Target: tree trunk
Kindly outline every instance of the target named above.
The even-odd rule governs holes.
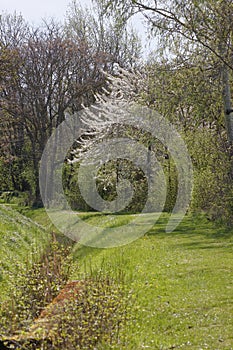
[[[222,70],[223,93],[223,99],[225,116],[226,130],[227,130],[228,140],[231,145],[233,144],[233,111],[231,101],[231,95],[229,79],[229,73],[228,68],[224,63]]]

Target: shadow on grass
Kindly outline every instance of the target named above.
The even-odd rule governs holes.
[[[178,237],[190,239],[192,236],[195,240],[187,243],[183,241],[181,244],[177,243],[176,245],[181,245],[187,249],[216,249],[216,247],[227,249],[232,249],[233,243],[227,241],[233,237],[233,229],[227,228],[210,221],[203,215],[196,215],[190,214],[186,215],[178,227],[171,233],[166,233],[165,229],[170,217],[170,213],[162,213],[159,219],[152,229],[151,229],[145,234],[148,236],[155,236],[160,239],[165,239],[169,237]],[[74,259],[81,259],[95,256],[101,253],[106,248],[96,248],[85,246],[80,244],[76,244],[73,253]],[[81,213],[82,217],[82,220],[87,220],[94,217],[107,216],[109,215],[107,214],[91,212],[89,213]],[[130,215],[122,213],[118,215]]]
[[[159,239],[166,239],[169,237],[181,237],[182,239],[187,238],[187,242],[183,241],[179,244],[177,241],[177,245],[181,245],[187,249],[213,249],[217,247],[222,248],[232,249],[233,241],[232,244],[228,241],[233,237],[233,230],[216,224],[208,220],[203,214],[197,215],[189,214],[185,216],[183,220],[175,230],[171,233],[166,233],[165,229],[170,217],[170,213],[162,213],[160,217],[152,229],[147,232],[145,236],[155,236]],[[73,257],[76,261],[94,257],[101,253],[101,252],[107,248],[96,248],[83,245],[76,243],[73,249]],[[78,212],[81,219],[88,222],[94,219],[93,223],[97,224],[99,218],[111,216],[114,214],[95,212]],[[113,216],[119,217],[122,216],[130,216],[130,214],[119,213]],[[123,223],[120,220],[116,226]],[[193,237],[193,242],[189,239]],[[97,220],[95,223],[95,217]]]
[[[220,242],[216,243],[216,242],[212,240],[211,243],[208,239],[208,241],[194,241],[196,242],[178,244],[177,246],[181,246],[187,249],[194,250],[194,249],[203,250],[209,250],[214,249],[212,250],[221,249],[232,251],[233,243],[225,242]]]
[[[155,225],[147,234],[148,236],[155,235],[163,237],[167,237],[171,236],[173,237],[177,235],[186,235],[187,237],[194,236],[200,236],[205,237],[212,240],[225,239],[229,239],[233,238],[233,229],[210,221],[203,215],[194,215],[190,214],[185,216],[183,220],[179,225],[174,231],[170,233],[166,233],[165,228],[166,230],[166,225],[170,217],[169,213],[163,213],[158,221]]]

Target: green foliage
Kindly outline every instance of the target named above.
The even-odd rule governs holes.
[[[67,164],[64,164],[63,169],[63,184],[65,195],[66,193],[67,200],[69,204],[73,210],[77,210],[88,211],[93,209],[86,203],[81,194],[80,191],[78,184],[78,170],[79,166],[77,162],[75,164],[71,166]]]
[[[0,172],[1,190],[4,191],[11,190],[12,188],[12,183],[10,178],[10,174],[9,170],[10,170],[0,158]]]
[[[117,159],[119,160],[109,161],[99,168],[96,180],[96,186],[99,194],[106,202],[115,200],[117,197],[117,187],[121,179],[129,181],[133,190],[133,196],[131,201],[123,210],[123,212],[133,213],[142,211],[148,198],[148,183],[150,176],[149,172],[150,166],[150,161],[148,161],[148,170],[146,174],[138,167],[134,165],[131,161],[124,159]],[[177,188],[177,174],[174,162],[168,153],[164,148],[159,141],[137,130],[137,134],[136,135],[145,146],[149,143],[151,148],[156,155],[163,169],[165,175],[167,190],[167,196],[164,210],[170,212],[174,206],[176,200]],[[79,164],[78,162],[71,165],[65,164],[63,168],[63,184],[68,201],[72,209],[84,211],[91,211],[93,210],[85,201],[80,192],[78,178]],[[158,199],[160,195],[160,187],[157,185]],[[134,134],[136,133],[134,129]]]
[[[29,191],[21,192],[14,190],[10,191],[2,191],[2,193],[0,195],[0,203],[4,204],[9,204],[19,206],[27,206],[32,205],[32,196]]]
[[[232,222],[232,197],[233,199],[231,172],[231,164],[229,152],[226,148],[225,138],[217,134],[215,130],[200,129],[190,133],[186,133],[186,137],[185,137],[194,166],[194,187],[192,205],[192,209],[198,211],[202,210],[208,213],[209,218],[213,220],[220,220],[230,225]]]
[[[222,105],[221,77],[220,72],[211,67],[215,62],[212,56],[209,57],[209,61],[205,58],[204,54],[195,51],[190,53],[189,60],[184,66],[181,58],[167,59],[162,57],[161,62],[156,55],[151,57],[146,67],[149,80],[148,89],[147,93],[144,92],[144,98],[150,106],[156,108],[157,111],[167,118],[180,130],[189,132],[201,128],[217,128],[217,131],[224,132],[224,115]]]
[[[187,145],[192,160],[194,171],[194,188],[191,206],[191,210],[200,211],[204,210],[208,215],[210,219],[223,221],[232,224],[232,157],[224,125],[224,116],[222,106],[222,96],[220,76],[219,72],[210,68],[214,61],[213,57],[209,57],[210,61],[204,62],[202,57],[191,53],[189,59],[189,63],[182,65],[182,60],[178,58],[169,61],[165,59],[159,63],[151,61],[147,66],[149,78],[149,87],[148,92],[143,95],[144,100],[153,108],[156,108],[160,113],[166,117],[176,126]],[[170,169],[165,167],[168,181],[168,189],[170,193],[167,198],[166,208],[171,210],[174,205],[175,201],[177,185],[177,176],[172,159],[168,163]]]

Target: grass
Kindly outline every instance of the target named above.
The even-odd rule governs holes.
[[[124,323],[127,298],[120,283],[101,274],[86,278],[81,281],[74,281],[70,284],[77,283],[78,287],[73,299],[71,290],[66,289],[67,300],[63,299],[64,293],[63,287],[66,288],[72,265],[70,260],[71,256],[67,256],[65,247],[57,242],[57,233],[48,221],[44,210],[40,209],[34,211],[28,208],[19,208],[21,212],[37,221],[45,224],[46,230],[53,230],[52,241],[37,264],[34,259],[32,264],[25,266],[24,260],[28,254],[22,250],[22,261],[17,261],[16,249],[14,251],[16,264],[19,268],[17,277],[13,272],[13,265],[6,272],[6,276],[14,275],[14,283],[8,290],[10,300],[5,300],[1,303],[0,318],[0,349],[5,344],[10,349],[16,341],[20,347],[29,349],[51,349],[51,341],[53,349],[84,349],[93,350],[103,342],[117,343],[119,327]],[[27,223],[32,221],[11,209],[6,207],[5,209],[11,213],[13,226],[19,221],[24,229]],[[2,233],[7,239],[11,233],[3,228]],[[9,219],[4,211],[3,215],[8,229]],[[62,289],[63,295],[58,295]],[[37,223],[33,225],[40,227]]]
[[[11,206],[4,205],[0,205],[0,301],[4,300],[7,297],[9,289],[16,287],[16,282],[17,276],[20,272],[22,267],[31,265],[34,261],[40,257],[48,243],[50,238],[48,232],[40,225],[34,222],[28,218],[22,215],[17,211],[12,209]]]
[[[81,279],[88,276],[101,275],[111,277],[115,280],[124,281],[126,290],[131,296],[129,307],[130,317],[126,327],[120,330],[120,342],[116,345],[102,344],[97,350],[116,349],[120,350],[143,349],[185,349],[198,350],[205,349],[218,350],[222,349],[229,350],[233,349],[233,230],[217,227],[202,215],[187,215],[177,229],[171,234],[165,233],[165,228],[169,217],[164,213],[155,226],[143,237],[125,246],[108,249],[98,249],[75,244],[72,254],[73,258],[70,280]],[[10,241],[15,236],[12,232],[18,232],[24,240],[32,240],[44,231],[41,227],[6,207],[0,207],[1,221],[1,256],[7,256],[16,252],[16,245]],[[127,215],[110,216],[91,213],[81,213],[82,219],[93,225],[117,227],[130,221],[131,217]],[[38,222],[45,225],[47,229],[52,227],[43,209],[34,210],[24,209],[23,213]],[[16,259],[25,259],[23,243],[17,251]],[[12,263],[8,267],[14,269],[14,264],[12,259]]]
[[[171,235],[164,232],[168,217],[164,214],[162,218],[146,236],[126,246],[109,249],[98,249],[77,245],[74,253],[74,261],[79,265],[79,272],[71,278],[80,278],[82,274],[93,273],[101,271],[116,278],[120,274],[124,275],[128,289],[134,297],[134,305],[131,310],[131,320],[124,332],[125,341],[114,348],[115,349],[203,349],[233,349],[233,251],[233,231],[218,228],[201,216],[187,216],[179,227]],[[90,219],[93,225],[93,215]],[[99,219],[97,215],[96,225]]]

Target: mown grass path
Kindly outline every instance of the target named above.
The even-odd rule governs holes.
[[[95,249],[77,245],[74,255],[77,263],[83,272],[100,270],[115,277],[120,274],[124,275],[128,288],[134,296],[133,306],[131,310],[131,320],[124,332],[125,342],[113,348],[117,349],[210,349],[215,350],[220,349],[233,350],[233,231],[216,227],[202,216],[195,217],[188,215],[174,233],[168,234],[164,232],[167,216],[163,215],[162,219],[146,236],[126,246],[109,249]],[[80,272],[72,277],[76,278],[80,277]]]

